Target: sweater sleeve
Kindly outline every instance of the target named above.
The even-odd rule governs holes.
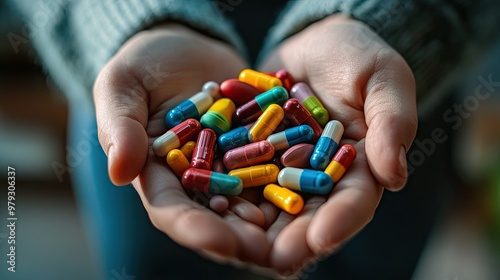
[[[92,85],[100,70],[126,40],[139,31],[161,21],[170,20],[183,23],[212,36],[227,42],[235,47],[238,51],[243,52],[243,46],[232,25],[223,17],[223,13],[213,1],[197,0],[193,1],[173,0],[122,0],[118,1],[106,0],[55,0],[51,1],[43,0],[11,2],[11,5],[20,13],[29,30],[30,40],[37,52],[46,71],[68,97],[72,101],[76,100],[88,102],[92,100]]]
[[[264,57],[283,40],[299,32],[311,24],[335,13],[344,13],[367,24],[389,44],[404,57],[414,73],[417,84],[417,98],[420,109],[430,108],[450,84],[484,51],[486,45],[493,42],[500,28],[498,17],[500,13],[500,2],[493,0],[479,0],[474,2],[467,0],[427,0],[423,1],[413,0],[364,0],[317,0],[313,1],[300,0],[290,2],[275,26],[271,29],[263,49],[260,55],[260,60]]]

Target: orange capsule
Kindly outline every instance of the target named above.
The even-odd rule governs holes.
[[[263,194],[266,199],[281,209],[288,213],[293,215],[297,214],[303,210],[304,204],[302,197],[298,194],[286,188],[279,186],[275,184],[268,184],[264,189]]]
[[[277,181],[278,174],[280,170],[276,165],[272,164],[267,164],[263,165],[254,165],[254,166],[237,169],[232,170],[227,174],[240,178],[243,184],[243,188],[250,187],[255,187],[272,183],[276,183]]]

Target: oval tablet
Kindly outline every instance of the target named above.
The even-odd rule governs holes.
[[[244,104],[253,99],[253,98],[261,93],[258,89],[247,83],[240,81],[237,79],[230,79],[223,82],[220,86],[220,91],[222,96],[229,98],[237,105],[235,106],[240,106]]]
[[[309,158],[314,150],[315,146],[316,145],[304,143],[302,144],[298,144],[293,146],[286,150],[281,157],[280,162],[286,167],[306,168],[310,168]]]

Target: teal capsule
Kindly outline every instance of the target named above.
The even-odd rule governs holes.
[[[260,94],[250,101],[237,108],[235,113],[233,117],[233,122],[238,125],[243,125],[255,120],[260,116],[266,108],[272,104],[279,104],[281,107],[288,98],[288,93],[285,88],[278,86]]]
[[[290,189],[304,192],[308,193],[324,195],[328,194],[333,189],[334,185],[332,178],[327,174],[321,171],[314,170],[308,169],[302,169],[290,167],[287,167],[282,169],[278,175],[278,182],[281,186],[286,187]]]
[[[189,168],[183,173],[182,180],[182,184],[185,188],[193,190],[198,190],[205,193],[217,194],[230,195],[238,195],[242,192],[243,184],[240,178],[222,173],[201,169],[193,168]]]

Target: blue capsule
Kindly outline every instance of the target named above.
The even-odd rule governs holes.
[[[342,137],[344,130],[343,124],[338,121],[334,120],[327,123],[320,137],[310,158],[310,164],[313,169],[320,170],[325,170],[338,148],[340,140]]]
[[[282,187],[286,187],[290,189],[304,192],[308,193],[324,195],[328,194],[333,189],[334,185],[333,181],[329,175],[321,171],[314,170],[308,169],[302,169],[290,167],[287,167],[282,169],[278,175],[278,182]]]
[[[290,128],[278,133],[273,134],[268,137],[267,140],[269,142],[274,146],[275,150],[280,150],[285,149],[297,144],[311,141],[314,136],[314,132],[312,128],[307,125],[301,125],[299,126]]]
[[[218,148],[224,153],[232,149],[243,146],[250,143],[248,138],[248,134],[249,130],[253,125],[255,123],[250,123],[250,124],[236,128],[230,131],[219,136],[218,141]]]

